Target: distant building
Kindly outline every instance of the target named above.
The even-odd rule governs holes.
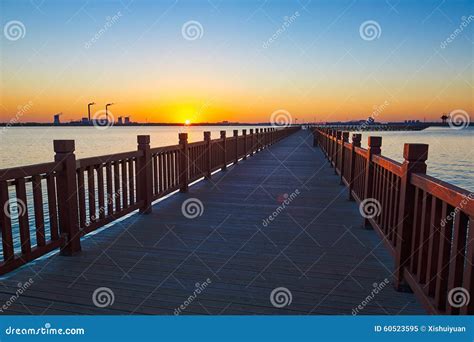
[[[118,125],[122,125],[123,123],[123,118],[120,116],[118,119]]]
[[[130,117],[128,116],[129,117],[125,117],[125,119],[124,123],[126,124],[130,124],[131,122],[130,121]]]
[[[60,117],[62,114],[63,113],[59,113],[54,115],[54,119],[53,124],[56,125],[60,125]]]

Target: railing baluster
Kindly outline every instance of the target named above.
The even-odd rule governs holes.
[[[188,179],[189,159],[189,154],[188,143],[187,141],[188,137],[187,133],[179,133],[180,154],[180,192],[188,192]]]
[[[38,246],[44,246],[46,242],[45,237],[44,213],[43,204],[42,180],[41,175],[36,175],[32,177],[33,198],[34,206],[35,223],[36,231],[36,240]]]

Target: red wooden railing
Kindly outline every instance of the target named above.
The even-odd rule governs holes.
[[[81,237],[138,209],[143,213],[150,213],[152,201],[178,190],[185,192],[190,183],[203,177],[210,178],[212,173],[219,169],[225,170],[228,164],[237,162],[295,132],[300,127],[259,128],[247,135],[245,129],[240,137],[235,129],[233,137],[227,137],[222,130],[220,138],[211,140],[209,132],[204,132],[204,141],[188,143],[186,133],[179,134],[179,145],[150,148],[150,136],[138,136],[138,149],[134,151],[75,160],[75,145],[73,140],[54,140],[55,162],[0,170],[0,223],[3,260],[0,264],[0,274],[5,274],[60,247],[62,255],[73,255],[81,250]],[[13,207],[19,209],[15,213]]]
[[[360,148],[361,134],[353,134],[351,144],[347,141],[348,133],[313,127],[314,146],[319,146],[335,169],[337,174],[341,174],[341,181],[349,187],[349,199],[359,202],[372,201],[378,205],[377,215],[366,215],[364,225],[372,227],[380,236],[395,260],[394,283],[398,290],[411,289],[430,314],[474,314],[474,230],[473,226],[474,210],[473,194],[465,190],[426,175],[426,165],[428,145],[422,144],[404,144],[404,162],[401,164],[381,155],[382,138],[378,137],[368,137],[368,149]],[[459,307],[453,298],[449,299],[450,291],[455,291],[460,288],[468,293],[467,303]]]

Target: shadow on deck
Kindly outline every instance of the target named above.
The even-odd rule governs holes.
[[[388,282],[392,278],[393,261],[375,232],[361,228],[362,219],[356,204],[347,200],[347,189],[342,186],[320,151],[311,146],[312,138],[308,131],[300,131],[233,167],[191,187],[186,194],[178,193],[156,204],[150,215],[133,215],[82,241],[83,252],[73,257],[53,256],[28,265],[4,277],[0,284],[0,303],[10,302],[5,314],[130,314],[304,314],[425,314],[413,294],[396,292]],[[201,216],[186,218],[182,212],[182,203],[191,197]],[[30,278],[34,281],[18,298],[11,300],[21,285],[25,286]],[[102,287],[110,289],[103,292],[93,301],[94,291]],[[273,290],[278,289],[284,291],[271,298]],[[111,302],[113,296],[113,305],[101,307],[100,303]]]

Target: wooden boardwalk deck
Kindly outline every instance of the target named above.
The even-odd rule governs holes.
[[[81,254],[71,257],[55,255],[29,264],[3,277],[0,284],[0,303],[11,303],[1,314],[171,314],[188,300],[182,314],[351,314],[357,306],[364,305],[359,314],[421,314],[426,313],[411,293],[395,292],[390,283],[371,298],[374,285],[391,279],[394,262],[375,232],[361,227],[362,219],[356,204],[347,200],[347,189],[341,185],[319,149],[312,147],[312,135],[307,131],[300,131],[244,161],[190,187],[188,193],[178,193],[158,203],[150,215],[133,215],[83,240]],[[114,304],[103,308],[95,306],[91,297],[98,287],[109,287],[114,293]],[[181,205],[188,198],[196,198],[203,203],[203,214],[191,220],[182,214]],[[292,294],[291,304],[280,308],[275,307],[269,299],[273,289],[285,286]],[[19,288],[19,283],[25,284],[31,277],[34,283],[17,298],[11,300]],[[210,282],[195,299],[188,299],[195,293],[196,285],[202,287],[208,278]],[[279,208],[286,195],[293,200],[283,209]],[[265,226],[262,221],[274,212],[280,212]]]

